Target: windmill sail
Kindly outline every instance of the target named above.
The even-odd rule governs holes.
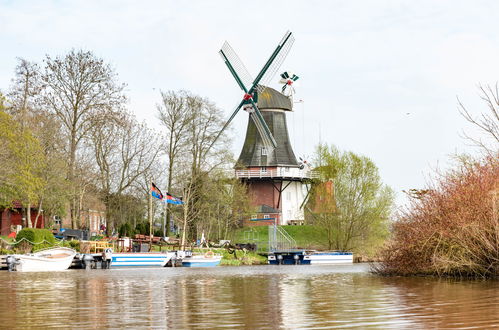
[[[253,121],[261,137],[263,145],[265,146],[266,150],[273,150],[276,146],[276,142],[274,138],[271,133],[266,133],[266,129],[262,123],[266,124],[263,118],[264,117],[258,118],[256,112],[253,113],[250,113],[250,117]]]
[[[226,65],[241,89],[245,92],[244,98],[235,109],[228,120],[225,124],[208,149],[210,149],[235,116],[242,106],[246,104],[246,110],[248,110],[250,118],[254,122],[263,143],[268,150],[273,150],[276,146],[276,142],[256,103],[257,94],[263,92],[267,88],[260,84],[261,82],[268,83],[277,72],[288,53],[294,41],[292,33],[288,31],[284,36],[255,79],[253,81],[251,76],[245,66],[229,44],[226,41],[219,52]]]
[[[227,41],[223,45],[219,53],[226,64],[229,68],[232,67],[239,80],[243,83],[244,87],[240,86],[245,92],[249,92],[246,88],[247,86],[251,86],[253,79],[251,75],[239,57],[232,48]]]
[[[270,81],[276,74],[282,64],[287,56],[295,40],[291,32],[288,31],[284,36],[274,52],[268,61],[268,67],[263,74],[260,82],[258,82],[258,90],[261,94]]]

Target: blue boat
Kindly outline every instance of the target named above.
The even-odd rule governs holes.
[[[171,252],[163,253],[156,253],[152,252],[150,253],[112,253],[111,258],[111,267],[123,267],[121,266],[129,267],[148,267],[152,266],[159,267],[165,267],[166,265],[176,253]]]

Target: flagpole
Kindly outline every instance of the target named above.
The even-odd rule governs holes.
[[[149,221],[150,227],[149,234],[150,246],[150,250],[152,250],[152,240],[153,226],[153,222],[152,217],[153,219],[152,210],[152,191],[150,191],[149,194]],[[152,180],[150,183],[150,187],[152,190]]]

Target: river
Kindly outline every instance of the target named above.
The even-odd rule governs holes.
[[[181,329],[204,328],[291,329],[342,328],[418,329],[427,328],[475,328],[479,329],[499,327],[499,281],[463,281],[427,278],[380,277],[369,273],[367,264],[332,266],[245,266],[241,267],[75,270],[47,273],[32,273],[0,272],[0,328],[46,328],[50,327],[73,328],[159,328]]]

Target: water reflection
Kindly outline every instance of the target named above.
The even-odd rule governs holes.
[[[347,327],[408,328],[462,328],[466,327],[487,328],[499,325],[499,281],[479,282],[449,281],[424,278],[382,278],[368,274],[366,265],[349,266],[291,266],[221,267],[210,269],[185,269],[181,268],[72,271],[57,273],[18,273],[0,272],[0,328],[52,327],[109,328],[203,328],[216,327],[239,328],[343,328]]]

